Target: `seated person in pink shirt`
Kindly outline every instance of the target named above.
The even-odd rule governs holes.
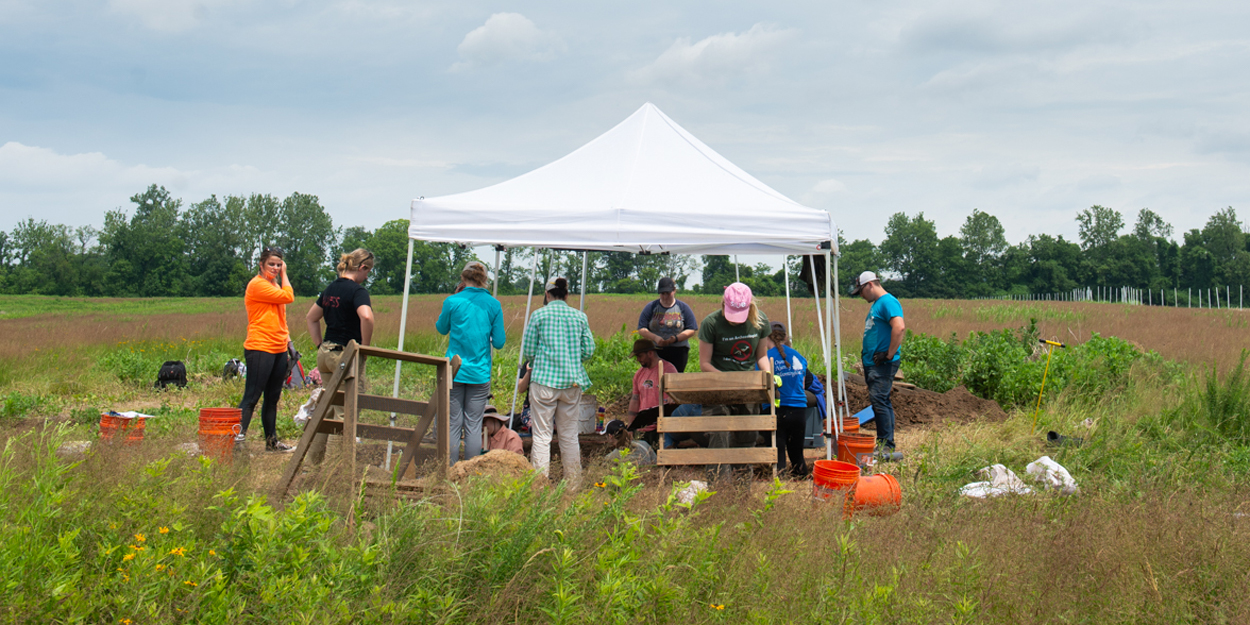
[[[522,440],[516,432],[507,427],[508,417],[499,414],[494,406],[486,406],[483,423],[488,437],[487,450],[493,450],[500,449],[524,455]]]
[[[654,341],[646,339],[637,339],[634,344],[632,355],[640,366],[633,379],[632,393],[627,413],[629,432],[652,426],[657,422],[660,400],[659,393],[659,382],[660,368],[665,373],[678,373],[674,365],[660,358]],[[678,406],[665,396],[665,414],[670,415]]]

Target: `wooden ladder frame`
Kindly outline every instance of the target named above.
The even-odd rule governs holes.
[[[744,371],[740,372],[682,373],[668,373],[660,376],[659,395],[662,399],[666,394],[679,404],[745,404],[756,403],[769,406],[769,413],[761,415],[725,415],[690,417],[665,417],[664,412],[664,400],[660,402],[656,428],[660,435],[657,456],[657,465],[770,464],[775,469],[777,461],[776,414],[774,400],[776,391],[771,373],[762,371]],[[677,449],[665,449],[663,433],[734,432],[741,431],[770,431],[771,447]],[[724,401],[727,395],[732,401]]]
[[[401,476],[414,461],[415,453],[431,424],[436,423],[436,440],[439,478],[446,479],[448,470],[449,444],[450,388],[460,360],[458,356],[453,359],[404,352],[360,345],[354,340],[345,345],[338,369],[326,385],[291,459],[276,489],[279,498],[285,497],[300,468],[317,433],[342,435],[342,451],[350,475],[357,479],[356,452],[357,438],[406,443],[393,475]],[[431,365],[436,368],[436,388],[427,402],[359,393],[361,356]],[[419,416],[416,428],[397,427],[359,423],[360,410],[374,410]],[[337,406],[342,408],[342,419],[330,418],[330,414]]]

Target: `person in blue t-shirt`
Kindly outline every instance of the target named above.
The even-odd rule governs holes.
[[[786,470],[786,456],[789,456],[791,477],[804,478],[809,472],[802,452],[806,430],[807,395],[804,388],[805,377],[808,367],[806,359],[791,347],[786,345],[787,335],[784,324],[772,322],[770,337],[774,347],[768,350],[768,357],[773,361],[773,374],[781,378],[782,384],[777,393],[780,403],[776,409],[777,421],[776,429],[778,458],[776,469],[780,472]]]
[[[858,295],[871,304],[865,325],[862,352],[862,359],[869,396],[874,413],[879,451],[892,454],[895,446],[894,439],[895,417],[890,396],[894,377],[898,371],[905,328],[902,308],[897,298],[887,292],[874,272],[866,270],[853,281],[850,293],[853,297]]]

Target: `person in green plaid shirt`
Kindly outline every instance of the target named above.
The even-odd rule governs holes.
[[[566,278],[552,278],[545,286],[545,304],[531,316],[525,332],[522,348],[523,359],[533,362],[530,385],[532,449],[531,462],[535,469],[548,476],[553,425],[558,434],[565,479],[575,488],[580,481],[581,469],[579,441],[578,410],[583,389],[588,388],[591,382],[582,364],[593,355],[595,348],[594,340],[585,313],[567,306],[568,284]]]

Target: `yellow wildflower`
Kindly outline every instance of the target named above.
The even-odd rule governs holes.
[[[597,488],[606,488],[606,483],[604,482],[597,482],[593,485]]]
[[[144,542],[146,539],[144,535],[142,534],[135,534],[134,536],[137,541],[140,542]]]
[[[141,551],[145,550],[145,547],[141,546],[139,546],[131,545],[130,548],[137,551]]]
[[[119,621],[122,625],[131,625],[132,621],[132,620],[128,618],[124,618]]]
[[[169,553],[172,555],[185,556],[185,548],[177,547],[178,548],[171,549]]]
[[[187,580],[183,582],[185,583],[184,584],[190,587],[196,587],[199,585],[193,581]]]
[[[156,571],[160,571],[164,569],[166,565],[161,564],[157,564],[156,563],[155,568]]]
[[[710,604],[710,608],[717,610],[724,610],[725,606],[722,604]]]
[[[134,553],[129,553],[125,555],[124,554],[123,559],[125,561],[129,561],[134,559],[135,555]]]
[[[209,550],[209,555],[215,556],[217,555],[215,551],[216,550]]]
[[[164,526],[163,526],[158,529],[160,534],[166,534],[169,532],[169,528]]]

